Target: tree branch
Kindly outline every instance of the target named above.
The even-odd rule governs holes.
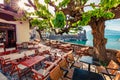
[[[112,12],[115,14],[114,19],[116,19],[120,18],[120,5],[119,5],[116,7],[111,9],[111,13]]]
[[[37,10],[36,4],[35,6],[31,0],[28,0],[29,4],[36,10]]]
[[[55,8],[55,12],[58,10],[56,5],[54,4],[55,3],[50,0],[49,5]]]

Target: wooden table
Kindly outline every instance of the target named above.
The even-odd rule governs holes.
[[[32,67],[36,64],[45,59],[45,57],[43,56],[34,56],[36,57],[32,57],[26,60],[21,62],[18,64],[13,64],[12,69],[11,75],[12,74],[16,71],[18,72],[19,79],[21,79],[22,75],[24,75],[30,71],[31,71]],[[21,71],[25,70],[24,71],[24,72]],[[15,69],[16,69],[16,70],[15,71]]]
[[[60,47],[62,48],[71,47],[71,44],[61,44]]]
[[[11,60],[15,60],[21,58],[22,58],[26,55],[27,56],[34,55],[35,53],[35,51],[33,50],[26,50],[28,51],[24,51],[20,53],[15,53],[7,55],[0,56],[0,57],[4,59],[8,59],[9,58]]]
[[[80,58],[80,62],[82,62],[88,64],[88,71],[90,71],[90,65],[93,64],[93,57],[89,56],[83,56]]]
[[[43,56],[36,56],[34,57],[33,57],[22,62],[19,64],[25,65],[23,66],[31,67],[41,61],[45,59],[45,57]]]

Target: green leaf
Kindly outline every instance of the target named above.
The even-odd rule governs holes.
[[[120,0],[101,0],[101,4],[100,2],[101,7],[104,7],[104,9],[109,9],[115,7],[116,7],[120,4]]]
[[[51,0],[44,0],[44,1],[47,5],[50,1]]]
[[[65,21],[66,19],[64,13],[61,11],[57,12],[56,11],[56,16],[51,20],[52,24],[55,28],[63,28],[65,25]]]
[[[111,12],[106,12],[106,14],[105,12],[103,16],[108,19],[112,19],[115,15]]]
[[[63,0],[63,1],[59,3],[59,7],[64,7],[71,1],[69,0]]]

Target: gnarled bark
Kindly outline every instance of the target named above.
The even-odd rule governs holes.
[[[92,29],[93,39],[93,45],[95,52],[96,55],[98,59],[99,59],[103,61],[105,61],[107,58],[106,50],[106,46],[105,46],[107,42],[107,40],[108,39],[104,38],[104,33],[105,29],[104,20],[100,19],[99,20],[94,22],[91,24],[90,24]]]
[[[37,31],[39,34],[41,40],[44,41],[40,30],[38,28]]]

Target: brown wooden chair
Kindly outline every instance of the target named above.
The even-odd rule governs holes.
[[[96,68],[98,71],[98,73],[102,73],[104,76],[104,74],[109,76],[111,80],[112,80],[112,76],[115,76],[119,68],[119,65],[115,62],[112,60],[111,60],[108,65],[108,66],[105,67],[101,66],[96,67]]]
[[[71,53],[67,55],[67,60],[71,65],[71,67],[74,67],[81,68],[83,64],[82,63],[77,61],[78,59],[75,60],[74,55]],[[78,56],[78,58],[79,58],[79,57]]]
[[[18,53],[20,51],[18,50],[14,49],[16,50],[12,50],[9,52],[14,53]]]
[[[16,49],[19,49],[17,50],[22,49],[23,45],[22,47],[22,44],[18,44],[17,42],[16,47]]]
[[[1,45],[0,43],[0,52],[4,52],[5,51],[5,47],[3,42]]]
[[[52,61],[47,61],[49,60],[44,61],[45,67],[46,68],[53,64],[57,65],[61,60],[61,58],[57,58],[56,60]]]
[[[85,52],[82,51],[80,46],[74,46],[74,50],[75,54],[79,56],[80,57],[81,57],[85,54],[82,54]]]
[[[45,40],[45,45],[50,46],[51,44],[51,42],[47,40],[46,42]]]
[[[6,55],[5,52],[0,52],[0,56]]]
[[[64,74],[64,77],[66,77],[70,79],[72,78],[73,73],[74,69],[70,69],[69,63],[67,62],[65,58],[63,58],[59,63],[60,68]]]
[[[32,69],[26,68],[28,67],[21,64],[18,63],[20,62],[12,61],[11,60],[12,66],[10,75],[12,76],[13,74],[17,72],[17,73],[19,80],[22,80],[22,77],[26,75],[26,73],[30,71]]]
[[[116,57],[119,63],[120,63],[120,53],[119,51],[116,55]]]
[[[49,67],[42,69],[37,70],[33,69],[32,68],[32,72],[35,73],[33,75],[33,79],[36,80],[46,80],[48,77],[49,73],[55,66],[55,64],[50,65]]]
[[[117,73],[114,79],[115,80],[120,80],[120,73]]]
[[[4,73],[9,72],[10,72],[12,66],[10,58],[4,59],[2,58],[0,59],[1,63],[1,68]]]
[[[89,52],[89,47],[85,47],[81,48],[81,49],[84,55],[90,55]]]
[[[59,65],[58,65],[53,69],[51,70],[49,76],[50,74],[50,79],[53,80],[70,80],[68,78],[64,78],[64,76],[62,75],[64,75],[62,71],[63,70],[61,70]]]
[[[46,65],[42,70],[42,68],[36,71],[35,69],[32,69],[32,71],[34,74],[33,75],[33,79],[36,80],[46,80],[48,77],[49,73],[58,63],[61,59],[60,57],[59,59],[58,59],[54,62],[50,62],[50,66],[49,64],[46,68]]]

